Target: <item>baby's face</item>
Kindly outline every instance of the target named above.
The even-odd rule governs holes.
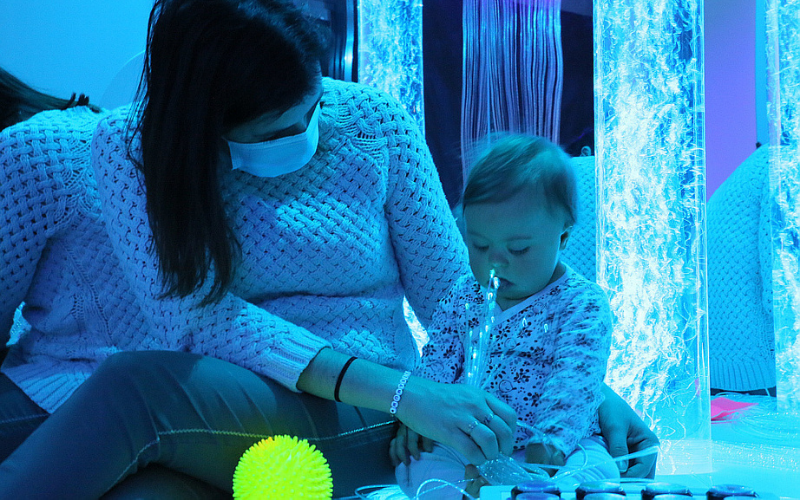
[[[563,266],[560,262],[560,252],[565,248],[571,227],[566,226],[565,217],[559,209],[551,211],[524,191],[501,203],[483,203],[467,206],[464,210],[467,243],[472,271],[478,281],[485,286],[488,282],[491,268],[501,280],[496,299],[501,308],[506,309],[526,299],[541,290],[563,274]]]

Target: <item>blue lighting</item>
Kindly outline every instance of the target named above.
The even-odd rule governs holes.
[[[659,470],[663,473],[683,469],[681,459],[691,457],[691,472],[710,470],[710,400],[708,386],[708,338],[706,312],[705,175],[703,53],[703,5],[701,0],[646,0],[640,1],[594,0],[595,64],[595,117],[597,188],[597,281],[606,288],[616,320],[607,382],[644,416],[663,442]]]
[[[423,68],[422,59],[422,0],[359,0],[358,11],[359,40],[358,55],[358,81],[386,91],[400,102],[416,120],[424,134]]]
[[[782,410],[800,413],[800,202],[800,112],[800,2],[794,0],[768,0],[766,12],[770,138],[770,185],[773,204],[772,216],[773,262],[773,305],[776,342],[776,372],[778,399]]]

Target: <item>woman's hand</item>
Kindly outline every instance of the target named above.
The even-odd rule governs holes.
[[[513,434],[516,427],[516,414],[508,404],[480,389],[462,384],[442,384],[421,377],[413,376],[407,381],[395,415],[398,419],[417,434],[451,447],[463,455],[471,463],[478,465],[503,453],[510,455],[513,445]],[[351,364],[340,384],[340,400],[347,404],[388,412],[401,377],[399,371],[368,361],[360,359]],[[330,348],[323,348],[300,375],[296,385],[297,389],[317,396],[332,399],[338,377],[349,357]]]
[[[605,384],[601,387],[606,398],[597,411],[602,435],[606,439],[610,453],[614,458],[660,445],[657,437],[627,403]],[[622,477],[631,477],[654,478],[657,454],[652,454],[643,457],[617,463]]]
[[[419,377],[412,377],[407,384],[396,416],[410,429],[418,434],[451,447],[466,457],[471,464],[479,465],[488,460],[496,458],[501,452],[510,456],[513,446],[513,436],[516,425],[516,414],[510,406],[494,396],[474,387],[461,384],[442,384]]]
[[[434,441],[417,433],[409,428],[404,424],[400,423],[398,430],[390,445],[390,453],[394,467],[401,463],[410,464],[411,457],[419,461],[421,452],[432,452]]]

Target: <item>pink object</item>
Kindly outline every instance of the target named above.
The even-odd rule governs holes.
[[[712,399],[710,405],[711,421],[722,421],[731,420],[733,416],[739,411],[754,405],[757,403],[747,403],[737,402],[724,397],[717,397]]]

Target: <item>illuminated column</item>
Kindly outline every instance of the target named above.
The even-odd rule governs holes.
[[[773,260],[773,305],[776,342],[776,368],[778,399],[781,409],[796,412],[800,410],[800,290],[800,0],[767,0],[767,39],[770,140],[770,184],[773,201],[772,218]]]
[[[422,0],[359,0],[358,13],[358,81],[385,91],[400,101],[416,120],[424,134],[422,34]]]
[[[424,113],[422,24],[422,0],[358,0],[358,81],[385,91],[397,99],[416,120],[422,133],[425,134]],[[404,299],[404,314],[418,345],[424,344],[427,340],[427,334],[421,326],[408,303]]]
[[[708,340],[706,315],[705,158],[704,147],[703,0],[594,0],[595,71],[595,116],[597,187],[597,281],[607,289],[616,322],[607,382],[643,416],[663,442],[658,471],[665,473],[710,471],[710,402],[708,382]]]

